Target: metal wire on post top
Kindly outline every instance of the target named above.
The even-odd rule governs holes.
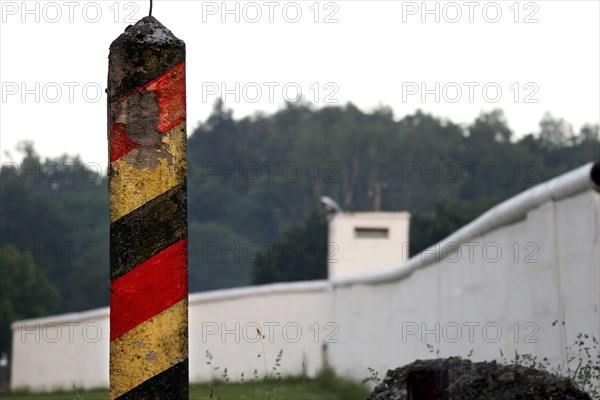
[[[152,16],[152,10],[153,4],[153,0],[150,0],[149,16]]]

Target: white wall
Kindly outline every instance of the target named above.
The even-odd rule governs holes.
[[[599,337],[600,195],[592,189],[588,166],[530,190],[496,207],[440,243],[402,265],[375,272],[325,281],[279,284],[190,295],[190,378],[193,382],[210,380],[212,374],[204,356],[207,350],[213,354],[212,366],[227,367],[231,379],[239,379],[241,372],[248,378],[255,368],[261,374],[271,370],[279,348],[284,350],[281,371],[285,374],[299,374],[303,370],[311,377],[327,362],[341,375],[358,379],[368,377],[367,367],[375,368],[380,374],[418,358],[436,357],[426,347],[427,342],[440,352],[440,356],[465,355],[474,349],[473,360],[498,359],[500,350],[510,357],[515,351],[547,357],[554,363],[565,361],[564,347],[574,341],[577,332],[587,332]],[[12,387],[45,390],[60,388],[108,386],[108,309],[100,309],[92,312],[17,322],[13,339]],[[61,324],[63,334],[56,343],[50,329],[42,327],[51,322]],[[94,327],[96,322],[102,330],[102,337],[94,343]],[[265,339],[255,342],[256,325],[262,329]],[[69,341],[68,326],[74,326],[73,341]],[[24,325],[36,331],[22,335]],[[565,325],[551,326],[554,320],[565,321]],[[326,352],[323,347],[326,336],[328,340]]]
[[[17,322],[13,324],[13,344],[11,388],[30,388],[37,391],[50,391],[58,389],[72,389],[74,385],[79,388],[108,387],[109,377],[108,371],[109,359],[109,332],[108,307],[88,312],[71,314]]]
[[[267,285],[263,287],[220,291],[204,294],[190,295],[190,380],[195,381],[206,381],[211,379],[211,372],[205,356],[207,350],[213,354],[212,366],[219,366],[221,371],[227,366],[231,379],[239,380],[242,372],[248,380],[256,368],[262,377],[265,372],[271,372],[278,352],[283,349],[282,371],[289,375],[300,375],[305,363],[305,372],[312,377],[322,365],[322,344],[325,324],[332,320],[330,283],[323,281],[298,283]],[[257,327],[266,338],[260,339],[256,331]]]
[[[340,341],[343,345],[332,347],[331,361],[338,373],[356,378],[364,378],[366,365],[383,372],[390,368],[432,356],[427,350],[426,342],[440,350],[440,356],[465,355],[474,349],[473,360],[487,360],[499,358],[500,349],[510,358],[515,351],[548,357],[553,364],[565,362],[565,346],[573,343],[579,331],[599,336],[598,302],[600,245],[598,235],[600,201],[598,193],[588,191],[555,203],[549,202],[527,213],[525,219],[489,232],[459,246],[463,254],[448,251],[444,260],[416,270],[409,276],[393,282],[336,286],[334,293],[334,312],[340,324]],[[555,320],[565,321],[565,325],[551,326]],[[469,259],[468,245],[473,249],[473,258]],[[502,255],[497,258],[495,250],[500,248]],[[485,247],[488,251],[487,256],[481,251]],[[515,242],[521,251],[516,252]],[[457,247],[448,245],[449,250]]]

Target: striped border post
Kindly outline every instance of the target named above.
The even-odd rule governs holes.
[[[144,17],[118,37],[110,46],[108,85],[108,127],[110,162],[109,175],[110,227],[110,399],[187,399],[189,394],[188,382],[187,223],[185,44],[153,17]]]

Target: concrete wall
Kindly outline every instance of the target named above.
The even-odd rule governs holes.
[[[256,368],[260,376],[271,371],[278,351],[284,349],[280,372],[287,375],[304,372],[311,376],[328,363],[339,375],[360,379],[368,376],[367,367],[375,368],[382,376],[386,370],[422,358],[455,355],[466,356],[472,350],[474,360],[500,359],[500,349],[510,358],[516,351],[548,358],[554,363],[565,363],[565,346],[573,342],[578,331],[600,336],[599,304],[600,236],[600,197],[589,177],[590,165],[530,190],[496,207],[440,243],[402,265],[374,272],[324,281],[269,285],[190,295],[190,380],[207,381],[213,376],[206,359],[207,350],[212,354],[212,366],[219,366],[217,377],[226,366],[231,379],[240,379],[241,373],[248,379]],[[101,309],[90,312],[14,323],[12,371],[12,387],[45,390],[60,388],[108,386],[108,309]],[[59,339],[52,332],[58,325],[63,333]],[[256,328],[266,337],[257,340]],[[98,326],[101,331],[99,339],[95,333]]]
[[[58,389],[72,389],[74,385],[79,388],[108,387],[109,343],[109,318],[108,307],[88,312],[68,314],[32,320],[20,321],[13,324],[13,350],[11,370],[11,388],[29,388],[36,391],[50,391]]]
[[[474,360],[488,360],[500,358],[500,350],[511,359],[515,351],[549,358],[552,364],[564,364],[566,357],[564,348],[574,342],[579,331],[599,336],[598,308],[600,244],[598,234],[600,203],[598,193],[589,191],[557,202],[549,202],[527,213],[524,219],[475,238],[466,244],[448,245],[444,259],[420,269],[394,282],[336,286],[334,292],[334,314],[340,325],[340,346],[331,346],[331,363],[340,374],[357,378],[365,377],[365,365],[381,371],[429,356],[427,344],[440,351],[440,356],[467,355],[472,349]],[[418,257],[435,257],[434,254],[423,254]],[[566,323],[553,325],[556,320]],[[345,351],[349,348],[361,351]]]
[[[220,371],[227,367],[232,380],[239,380],[243,372],[247,380],[252,376],[255,368],[262,378],[266,372],[271,373],[278,352],[283,349],[282,372],[288,375],[300,375],[304,372],[312,377],[323,365],[322,344],[326,324],[332,321],[331,292],[329,283],[324,281],[268,285],[262,287],[220,291],[204,294],[190,295],[190,380],[195,381],[209,381],[212,377],[212,372],[206,364],[206,350],[213,355],[212,365],[220,367]],[[264,337],[257,334],[258,329]]]
[[[334,333],[336,327],[327,325],[332,322],[331,287],[328,281],[315,281],[216,291],[189,295],[189,321],[190,379],[195,382],[210,381],[214,375],[221,378],[223,369],[227,367],[232,379],[240,380],[242,371],[247,379],[251,379],[256,368],[261,377],[271,372],[278,352],[283,349],[282,372],[287,375],[298,375],[305,373],[312,377],[323,365],[323,340]],[[92,311],[17,322],[13,324],[13,349],[11,387],[45,391],[60,389],[109,387],[109,308],[103,308]],[[212,354],[212,367],[221,367],[216,372],[207,365],[207,350]]]

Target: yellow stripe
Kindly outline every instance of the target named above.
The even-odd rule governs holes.
[[[110,351],[110,391],[111,399],[117,398],[151,378],[187,358],[188,354],[187,327],[188,323],[187,306],[187,299],[185,299],[137,326],[122,336],[111,342]]]
[[[157,158],[155,169],[147,168],[139,169],[124,161],[123,157],[111,164],[109,186],[110,208],[110,222],[113,222],[175,186],[185,181],[186,177],[186,124],[184,122],[168,132],[162,140],[166,150],[172,157],[172,163],[168,162],[166,158]]]

